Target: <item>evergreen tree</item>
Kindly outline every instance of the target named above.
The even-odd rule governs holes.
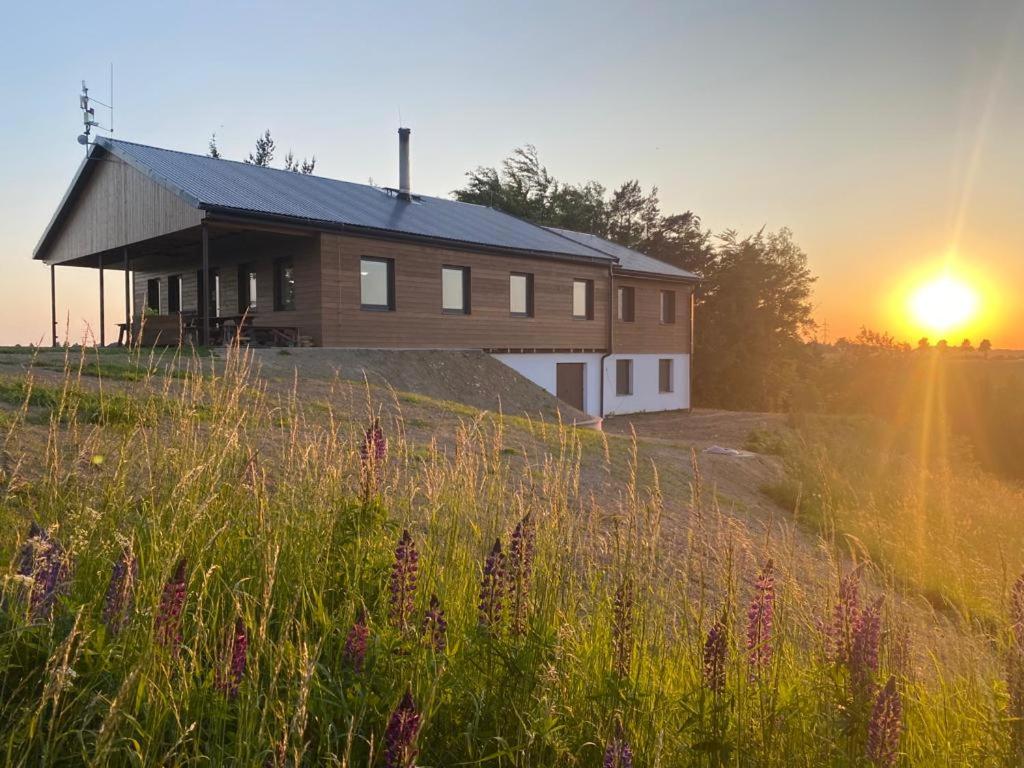
[[[274,157],[275,143],[268,128],[264,132],[256,141],[255,152],[248,155],[244,162],[263,167],[269,167]]]
[[[218,159],[222,157],[221,156],[216,141],[216,133],[212,133],[209,142],[208,147],[208,151],[207,155],[212,158]]]

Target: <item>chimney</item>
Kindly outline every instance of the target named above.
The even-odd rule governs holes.
[[[401,197],[408,199],[411,195],[410,179],[409,156],[409,146],[411,129],[407,128],[398,128],[399,140],[399,193]]]

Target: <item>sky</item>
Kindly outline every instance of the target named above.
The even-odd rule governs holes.
[[[907,321],[907,293],[937,271],[950,270],[976,287],[982,309],[975,321],[950,333],[990,338],[997,347],[1024,348],[1024,214],[1024,2],[730,2],[469,2],[305,3],[18,3],[5,7],[0,56],[0,93],[8,144],[0,171],[0,345],[49,339],[49,273],[31,254],[82,158],[78,93],[84,78],[94,98],[109,101],[109,65],[114,64],[114,137],[202,154],[213,132],[225,157],[243,158],[263,128],[271,128],[280,150],[316,156],[318,175],[386,185],[397,183],[397,126],[411,126],[413,190],[445,196],[477,165],[497,165],[513,148],[531,142],[554,176],[574,183],[594,179],[612,187],[631,177],[658,188],[664,212],[693,210],[712,231],[791,228],[817,277],[814,300],[820,336],[834,340],[866,326],[914,340],[922,330]],[[57,269],[58,315],[73,341],[98,323],[98,277],[94,269]],[[107,285],[107,315],[112,325],[123,312],[122,286],[115,273]]]

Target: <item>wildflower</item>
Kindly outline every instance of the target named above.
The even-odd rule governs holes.
[[[715,694],[719,694],[724,690],[726,682],[726,663],[728,639],[727,633],[726,617],[723,610],[723,615],[713,624],[708,633],[704,644],[703,655],[703,675],[706,686]]]
[[[848,664],[851,659],[854,629],[860,617],[861,609],[859,592],[860,566],[841,579],[837,603],[833,608],[832,617],[826,628],[826,651],[831,660],[840,664]]]
[[[173,575],[164,585],[155,624],[155,635],[158,643],[170,649],[173,655],[177,655],[182,640],[181,633],[182,611],[185,603],[187,582],[186,575],[186,558],[181,558],[176,565]]]
[[[500,622],[501,618],[503,594],[504,554],[502,550],[500,539],[496,540],[484,563],[479,604],[479,621],[482,626],[495,626]]]
[[[246,668],[247,658],[247,652],[249,641],[245,625],[241,617],[237,617],[235,623],[229,646],[228,663],[228,670],[226,675],[221,675],[217,683],[217,688],[232,698],[236,696]]]
[[[771,662],[773,651],[771,634],[774,617],[774,608],[776,596],[773,560],[768,559],[755,582],[755,594],[749,606],[747,614],[747,641],[748,657],[754,673]]]
[[[633,637],[632,630],[634,601],[632,581],[625,576],[617,589],[613,604],[612,630],[613,652],[612,668],[619,677],[627,677],[630,670],[633,646]]]
[[[868,726],[867,757],[878,768],[889,768],[896,764],[902,730],[902,703],[897,689],[895,676],[890,676],[887,683],[877,696]]]
[[[535,531],[529,513],[522,518],[513,531],[509,548],[508,583],[507,591],[509,596],[511,619],[511,632],[518,635],[525,633],[529,597],[528,592],[532,570],[535,539]]]
[[[19,553],[17,574],[31,580],[28,598],[30,615],[35,620],[49,619],[56,599],[68,586],[70,571],[66,554],[60,543],[34,522],[30,525],[29,534]]]
[[[622,738],[615,738],[607,744],[602,764],[602,768],[633,768],[633,754],[629,745]]]
[[[871,606],[860,613],[853,630],[849,664],[852,685],[855,692],[859,694],[870,693],[879,667],[879,650],[881,635],[881,608],[882,602],[881,598]]]
[[[138,563],[130,547],[125,547],[113,565],[112,573],[104,604],[102,618],[111,634],[118,634],[129,619],[133,607],[135,587],[138,579]]]
[[[384,768],[414,768],[416,754],[415,743],[421,724],[421,717],[416,709],[411,690],[407,690],[401,701],[390,717],[384,738]]]
[[[357,674],[361,673],[365,662],[369,632],[365,610],[360,608],[355,622],[349,630],[344,647],[344,658],[346,662]]]
[[[394,624],[403,629],[407,627],[408,621],[413,609],[414,600],[417,582],[418,562],[419,556],[415,545],[407,528],[402,534],[395,550],[395,558],[390,579],[391,607],[391,618]]]
[[[425,615],[423,625],[423,634],[425,642],[434,648],[436,652],[443,653],[446,648],[447,640],[447,622],[444,610],[440,607],[440,602],[436,595],[431,595],[429,607]]]
[[[378,418],[374,418],[372,424],[365,430],[360,452],[361,460],[364,467],[379,467],[385,460],[387,455],[388,441],[381,426]]]

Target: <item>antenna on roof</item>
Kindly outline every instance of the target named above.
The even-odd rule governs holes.
[[[82,89],[79,100],[83,118],[84,132],[77,137],[78,143],[84,146],[87,154],[92,129],[95,128],[113,133],[112,127],[104,127],[95,119],[95,109],[92,104],[97,104],[110,110],[110,122],[112,126],[113,107],[89,96],[89,90],[86,82],[82,79]],[[111,65],[111,94],[113,85],[113,69]]]

